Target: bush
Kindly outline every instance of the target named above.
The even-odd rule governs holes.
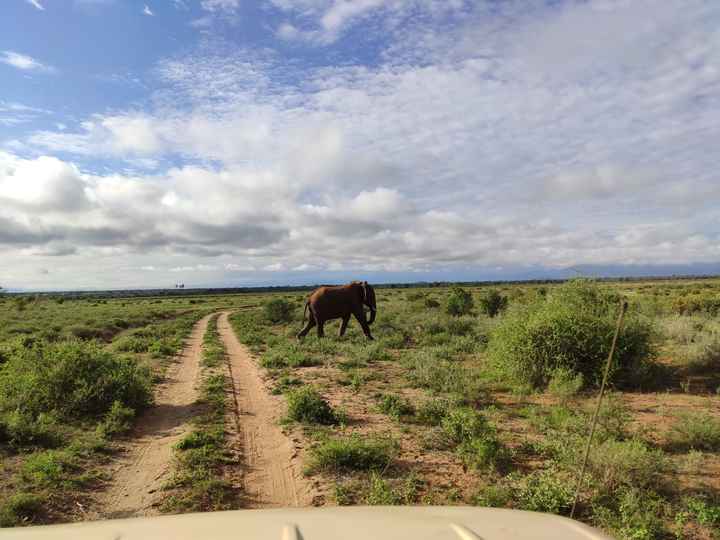
[[[708,414],[699,413],[682,415],[675,423],[670,434],[670,442],[673,447],[685,450],[695,450],[720,451],[720,420]]]
[[[138,410],[148,405],[151,400],[150,374],[148,369],[140,367],[135,361],[120,357],[92,342],[69,341],[55,344],[39,342],[28,348],[16,349],[0,373],[0,413],[16,410],[33,418],[45,413],[51,413],[61,420],[100,416],[108,412],[116,401],[127,407]]]
[[[600,493],[611,495],[621,487],[646,490],[657,490],[662,487],[663,476],[669,469],[669,462],[661,450],[649,448],[644,442],[638,440],[620,441],[608,439],[591,451],[588,466],[592,481]]]
[[[488,347],[488,357],[497,370],[516,383],[543,389],[558,368],[582,375],[585,384],[599,384],[613,337],[618,309],[617,297],[603,291],[595,284],[584,281],[573,281],[557,288],[545,299],[538,299],[526,307],[520,306],[509,314],[491,331]],[[626,317],[624,328],[618,340],[612,371],[620,381],[641,380],[647,376],[649,369],[648,360],[655,356],[652,326],[629,313]]]
[[[551,471],[536,471],[525,477],[518,488],[517,495],[519,508],[524,510],[557,514],[567,513],[572,505],[574,496],[569,479],[558,476],[557,472]]]
[[[55,418],[51,415],[42,413],[35,417],[17,410],[13,410],[0,415],[0,443],[6,443],[13,447],[26,447],[30,446],[48,448],[58,447],[63,443],[64,437],[62,431]]]
[[[399,421],[402,417],[411,415],[414,413],[414,409],[410,403],[409,403],[400,396],[393,394],[385,394],[381,399],[378,407],[381,412],[390,416]]]
[[[288,348],[282,348],[271,350],[263,355],[260,362],[261,366],[267,368],[308,367],[321,364],[321,360],[312,356],[301,350],[295,345]]]
[[[43,502],[42,498],[34,494],[26,493],[15,493],[7,498],[0,506],[0,528],[5,527],[12,527],[28,521],[32,521],[41,510]]]
[[[451,405],[448,400],[440,399],[432,399],[423,403],[418,407],[415,415],[415,419],[418,423],[431,426],[435,426],[440,425],[444,417],[446,416]]]
[[[447,313],[453,316],[460,316],[469,314],[474,306],[472,295],[465,290],[459,287],[453,287],[448,298],[446,308]]]
[[[494,317],[506,308],[508,301],[507,297],[503,296],[495,289],[486,289],[481,295],[479,301],[479,307],[482,312],[490,317]]]
[[[281,298],[274,298],[265,304],[264,309],[267,319],[276,324],[289,322],[292,320],[295,307],[291,302]]]
[[[479,412],[469,407],[460,407],[449,411],[441,421],[443,429],[453,443],[457,445],[456,451],[466,465],[476,468],[495,466],[505,458],[505,450],[497,439],[495,430]]]
[[[389,439],[360,437],[356,433],[348,437],[326,440],[311,450],[312,457],[309,471],[329,471],[334,472],[364,470],[381,470],[387,467],[397,452],[397,443]]]
[[[289,420],[310,424],[319,424],[330,425],[338,423],[337,417],[328,403],[316,390],[309,386],[305,386],[298,389],[292,390],[287,394],[288,410],[287,416]]]
[[[426,298],[424,302],[425,307],[430,309],[434,309],[440,307],[440,303],[436,300],[432,298]]]
[[[424,352],[409,362],[411,371],[409,375],[411,381],[415,386],[432,390],[441,393],[454,393],[469,401],[477,400],[483,395],[484,390],[476,372],[460,363],[443,360],[438,361],[433,355]]]
[[[548,391],[552,394],[565,401],[579,392],[583,386],[583,375],[580,373],[576,373],[564,367],[560,367],[555,369],[550,379],[548,386]]]
[[[107,438],[127,432],[131,427],[132,421],[135,416],[135,410],[124,406],[121,402],[116,400],[106,415],[104,420],[98,427],[98,432],[103,438]]]

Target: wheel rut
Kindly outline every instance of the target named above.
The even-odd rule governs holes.
[[[269,393],[262,379],[260,370],[246,347],[239,342],[230,324],[228,312],[222,312],[218,320],[218,331],[226,349],[228,370],[232,388],[234,438],[237,452],[242,461],[243,473],[243,506],[249,508],[274,508],[308,506],[312,504],[313,493],[310,483],[302,476],[302,465],[298,450],[291,439],[283,433],[277,423],[284,409],[281,398],[273,396]]]
[[[173,445],[189,431],[191,418],[197,413],[198,385],[203,338],[208,325],[210,314],[196,323],[181,353],[166,371],[164,379],[156,391],[155,404],[140,416],[125,448],[124,455],[115,465],[111,473],[111,480],[106,490],[98,496],[95,519],[156,515],[159,511],[158,507],[162,497],[161,489],[172,473],[173,455]]]

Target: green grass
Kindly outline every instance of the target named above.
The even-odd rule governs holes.
[[[389,466],[397,452],[397,443],[391,439],[372,437],[362,437],[355,434],[347,437],[333,438],[321,442],[311,450],[311,459],[308,469],[309,474],[319,471],[325,471],[329,472],[383,470]]]
[[[670,444],[673,448],[687,451],[690,450],[702,450],[714,452],[720,451],[720,419],[705,413],[691,413],[682,415],[673,423],[670,439]]]
[[[199,511],[225,510],[237,507],[237,495],[223,474],[223,467],[227,462],[225,433],[226,391],[227,380],[222,367],[225,351],[217,330],[217,317],[213,317],[209,322],[203,342],[203,381],[199,402],[203,407],[202,413],[195,417],[193,430],[175,445],[176,466],[173,476],[165,488],[171,491],[161,506],[162,511],[168,513]]]
[[[339,423],[339,418],[328,403],[315,389],[310,386],[303,386],[299,388],[291,390],[286,394],[287,404],[287,420],[301,423],[310,424],[332,425]]]

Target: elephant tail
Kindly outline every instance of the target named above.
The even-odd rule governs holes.
[[[305,322],[307,318],[307,313],[310,303],[308,300],[305,305],[303,317],[303,322]]]

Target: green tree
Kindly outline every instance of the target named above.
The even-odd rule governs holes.
[[[508,297],[501,295],[499,291],[495,289],[489,289],[484,291],[479,300],[479,306],[482,312],[486,314],[490,317],[494,317],[506,308],[508,303]]]
[[[467,291],[457,286],[453,287],[448,298],[446,310],[448,314],[455,316],[461,316],[470,313],[474,306],[472,295]]]

